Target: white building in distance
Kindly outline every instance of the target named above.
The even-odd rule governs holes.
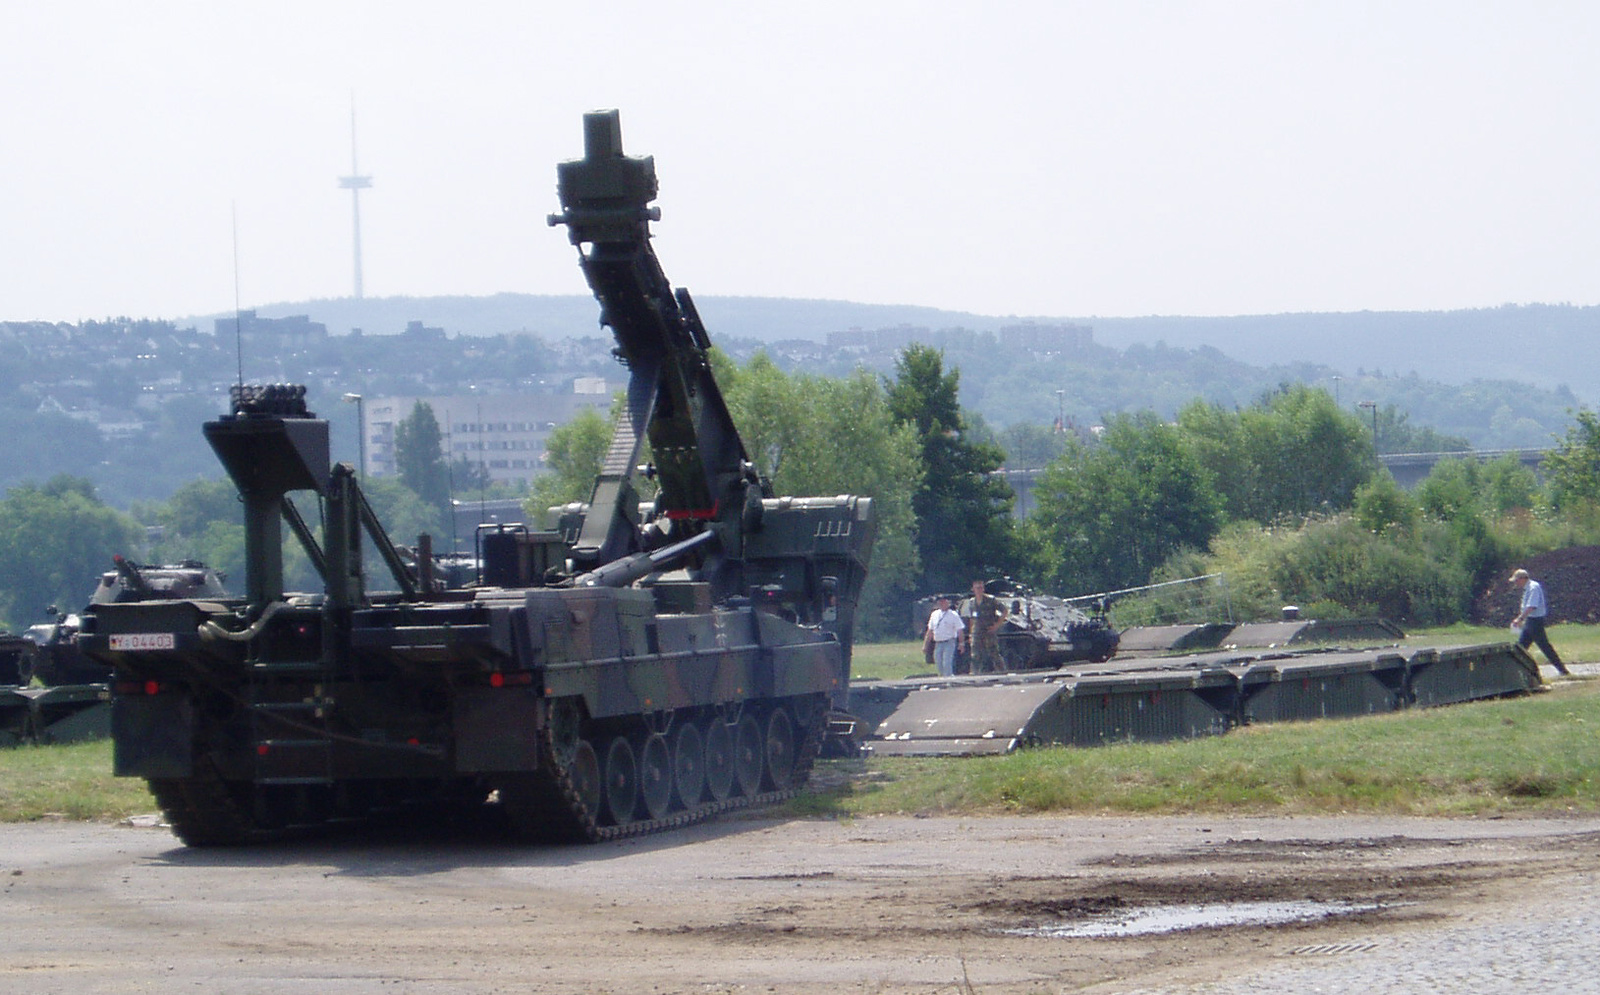
[[[421,401],[431,408],[439,424],[446,459],[452,462],[462,459],[482,465],[492,481],[525,485],[543,471],[546,442],[551,432],[586,408],[597,409],[603,416],[609,413],[614,392],[624,388],[597,377],[576,378],[569,393],[508,393],[378,397],[365,400],[363,433],[366,437],[364,472],[372,477],[396,475],[394,444],[396,427]]]

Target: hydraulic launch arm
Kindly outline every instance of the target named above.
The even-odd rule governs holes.
[[[628,398],[590,502],[590,511],[572,555],[576,564],[589,570],[641,550],[636,497],[631,480],[647,437],[660,490],[658,510],[673,523],[678,540],[709,527],[719,535],[722,556],[738,556],[747,515],[758,515],[764,495],[707,361],[709,341],[687,291],[672,289],[651,247],[649,224],[660,212],[649,206],[658,193],[653,159],[622,154],[619,116],[614,110],[585,115],[585,158],[558,165],[558,189],[564,213],[550,216],[550,224],[566,224],[571,241],[579,247],[582,270],[601,307],[601,321],[613,330],[618,358],[631,369]]]

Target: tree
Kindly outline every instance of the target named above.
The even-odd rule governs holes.
[[[731,413],[759,473],[769,478],[778,495],[856,494],[873,499],[877,529],[868,578],[858,609],[858,626],[863,637],[905,631],[905,607],[919,571],[915,538],[917,527],[913,498],[924,473],[915,432],[892,416],[882,384],[872,374],[859,370],[844,380],[785,374],[760,353],[742,370],[723,361],[715,368]]]
[[[460,536],[455,534],[453,518],[448,509],[429,504],[407,486],[391,478],[369,477],[362,485],[362,490],[383,528],[393,542],[409,546],[425,533],[432,538],[435,551],[441,552],[471,544],[472,535]],[[375,550],[363,534],[366,552],[365,566],[371,576],[387,576]]]
[[[1488,462],[1468,457],[1456,457],[1441,459],[1415,489],[1416,502],[1424,514],[1441,521],[1453,521],[1470,514],[1492,520],[1509,512],[1533,508],[1540,491],[1538,479],[1533,471],[1508,454]]]
[[[1356,522],[1373,535],[1382,536],[1410,532],[1418,521],[1418,509],[1416,501],[1400,487],[1388,473],[1379,473],[1374,475],[1357,490],[1353,511]]]
[[[1179,412],[1178,423],[1203,464],[1210,469],[1228,517],[1270,523],[1283,516],[1297,517],[1346,509],[1352,504],[1357,488],[1378,469],[1369,432],[1355,416],[1341,410],[1326,391],[1300,384],[1286,385],[1243,412],[1233,412],[1198,400]]]
[[[1111,418],[1101,441],[1096,446],[1073,440],[1066,454],[1047,468],[1034,488],[1038,506],[1026,526],[1030,580],[1064,594],[1077,595],[1144,585],[1161,562],[1184,549],[1203,549],[1222,524],[1222,505],[1209,476],[1182,433],[1149,413]]]
[[[409,415],[396,423],[394,445],[395,463],[401,481],[428,505],[442,509],[448,508],[450,493],[449,472],[443,455],[441,431],[431,406],[418,400]]]
[[[1000,431],[996,440],[1005,453],[1005,466],[1012,470],[1041,468],[1065,453],[1069,436],[1065,428],[1055,429],[1034,423],[1016,423]]]
[[[922,566],[919,587],[924,591],[959,591],[976,578],[1010,571],[1014,561],[1010,511],[1014,497],[1008,485],[993,473],[1004,463],[1004,454],[997,445],[972,440],[958,403],[960,370],[943,371],[943,352],[926,345],[912,343],[896,359],[896,378],[886,384],[889,411],[895,420],[914,429],[922,454],[923,476],[912,500],[917,522],[917,547]]]
[[[1552,506],[1561,511],[1573,510],[1586,504],[1592,506],[1600,502],[1600,416],[1586,408],[1575,412],[1575,420],[1556,450],[1546,455],[1542,465]]]
[[[534,479],[530,495],[525,504],[525,512],[530,522],[543,522],[549,508],[590,498],[613,432],[613,422],[592,408],[584,408],[570,421],[552,431],[546,442],[545,457],[547,472]]]
[[[1443,433],[1429,426],[1415,426],[1410,423],[1409,414],[1399,410],[1393,403],[1376,410],[1377,435],[1374,441],[1376,451],[1383,453],[1420,453],[1471,452],[1472,446],[1465,437]]]
[[[245,569],[243,510],[239,495],[232,481],[224,479],[193,480],[180,487],[164,503],[136,503],[132,510],[135,519],[158,526],[146,555],[151,563],[161,564],[192,560],[202,562],[222,574],[225,584],[230,577],[242,583]]]
[[[497,487],[488,470],[481,461],[473,460],[464,455],[458,455],[448,463],[447,474],[451,494],[458,496],[484,494]]]
[[[1525,511],[1534,507],[1541,494],[1542,486],[1537,475],[1514,455],[1506,453],[1482,466],[1482,490],[1486,511],[1500,516],[1514,511]]]
[[[27,484],[11,488],[0,502],[0,615],[16,625],[36,620],[49,603],[70,611],[83,607],[100,575],[109,568],[115,554],[138,558],[143,540],[143,530],[128,516],[103,504],[95,495],[93,485],[83,478],[56,476],[42,485]]]
[[[228,479],[193,480],[179,488],[163,503],[147,511],[145,519],[157,522],[163,529],[163,554],[182,559],[190,554],[182,552],[183,539],[201,534],[213,523],[242,524],[243,512],[239,494],[234,484]],[[179,550],[174,553],[165,553],[168,548]]]

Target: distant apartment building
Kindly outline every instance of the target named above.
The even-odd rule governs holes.
[[[931,343],[935,337],[927,328],[902,324],[893,328],[871,329],[852,328],[848,330],[827,333],[826,346],[830,351],[859,353],[882,352],[900,350],[914,342]]]
[[[297,315],[280,318],[259,317],[254,309],[240,310],[235,316],[214,319],[215,333],[219,341],[228,341],[237,336],[251,348],[282,352],[302,350],[326,342],[329,332],[323,323],[311,321],[307,315]]]
[[[1004,326],[998,329],[998,336],[1001,346],[1008,350],[1020,350],[1035,354],[1057,354],[1082,352],[1093,346],[1093,332],[1090,327],[1070,324],[1026,324]]]
[[[369,398],[364,404],[366,473],[373,476],[395,475],[394,445],[396,425],[413,412],[418,401],[428,404],[438,422],[447,461],[462,459],[481,465],[493,481],[525,485],[542,471],[549,434],[587,407],[608,414],[614,392],[623,388],[598,377],[577,377],[569,390],[561,393],[497,393]]]

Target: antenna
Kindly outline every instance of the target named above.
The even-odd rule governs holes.
[[[232,226],[232,237],[235,303],[235,323],[238,384],[242,387],[244,382],[242,367],[242,343],[238,235],[236,202],[230,202],[230,211]]]
[[[479,458],[480,512],[480,523],[486,516],[486,485],[488,473],[484,455],[484,449],[485,443],[483,439],[486,429],[482,419],[482,405],[480,400],[477,406],[478,431],[479,437],[476,442]]]
[[[449,506],[452,552],[461,552],[459,541],[454,484],[454,464],[447,454],[445,462],[447,471],[447,487],[449,495]],[[445,427],[443,436],[446,453],[453,452],[453,423],[449,409],[445,408]]]
[[[372,187],[372,176],[361,175],[357,164],[356,143],[356,115],[354,97],[352,93],[351,104],[351,138],[352,166],[351,175],[340,177],[338,181],[340,189],[349,189],[352,194],[353,228],[353,240],[354,298],[358,300],[363,298],[363,284],[359,198],[360,190]]]

